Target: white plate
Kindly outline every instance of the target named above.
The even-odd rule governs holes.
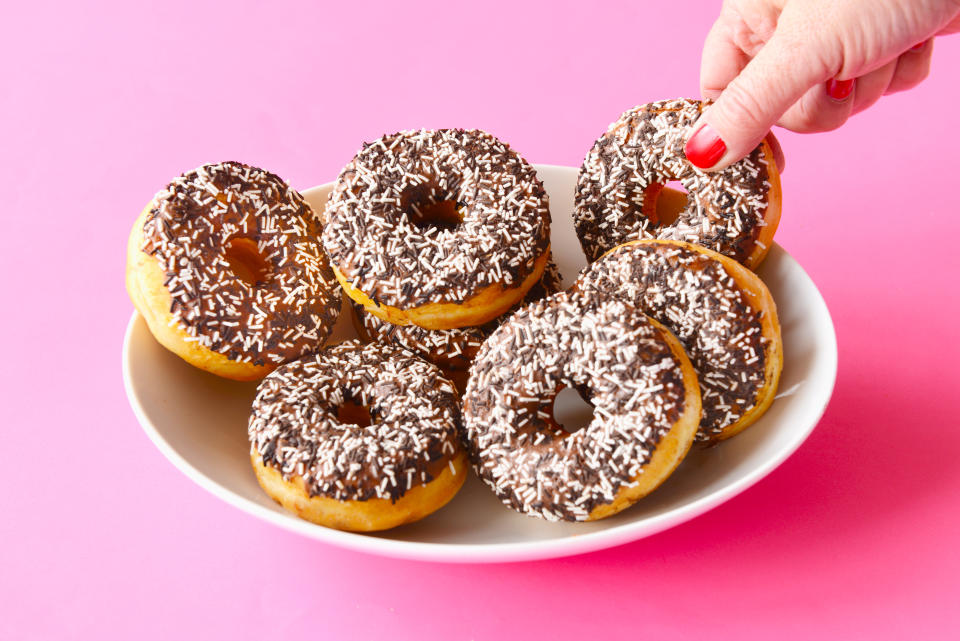
[[[442,510],[417,523],[379,534],[355,534],[329,529],[298,519],[275,504],[258,486],[249,462],[246,424],[256,385],[231,382],[194,369],[159,345],[151,336],[143,319],[133,313],[123,343],[123,374],[128,400],[149,438],[175,466],[201,486],[227,502],[266,521],[323,542],[391,557],[456,562],[489,562],[530,560],[571,555],[614,546],[654,534],[701,514],[747,489],[772,471],[806,439],[818,421],[832,393],[837,364],[835,335],[829,312],[816,287],[797,262],[775,244],[758,272],[770,289],[778,306],[784,343],[785,361],[778,398],[760,421],[736,437],[708,450],[695,447],[678,469],[656,492],[622,513],[595,523],[550,523],[516,513],[504,507],[480,481],[471,476],[459,494]],[[551,197],[553,252],[567,284],[585,263],[570,220],[577,172],[572,168],[540,165],[537,169]],[[323,208],[331,184],[303,192],[314,207]],[[333,341],[355,335],[346,314],[342,314]]]

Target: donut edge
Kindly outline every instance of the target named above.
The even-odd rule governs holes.
[[[754,272],[766,257],[774,241],[774,237],[779,224],[782,212],[782,187],[779,172],[772,149],[768,142],[764,139],[760,144],[766,165],[769,184],[768,197],[768,204],[763,216],[764,225],[760,228],[760,232],[753,241],[754,249],[742,260],[742,265]]]
[[[548,243],[544,252],[535,261],[533,271],[516,287],[505,289],[501,283],[496,283],[481,290],[474,296],[460,303],[431,302],[417,307],[402,309],[376,303],[364,292],[353,285],[336,265],[331,264],[334,274],[347,296],[369,313],[387,322],[397,325],[417,325],[426,329],[439,330],[481,325],[502,315],[523,299],[529,290],[542,278],[551,254],[551,247]]]
[[[415,486],[394,502],[387,499],[373,498],[364,501],[350,500],[342,501],[323,496],[309,496],[303,478],[297,475],[286,481],[279,470],[264,464],[262,458],[255,452],[251,452],[250,459],[258,482],[267,495],[285,509],[302,519],[325,527],[352,532],[372,532],[385,530],[420,520],[443,507],[458,493],[465,481],[469,470],[466,452],[458,447],[457,452],[434,479],[427,483]]]
[[[781,330],[775,301],[766,285],[756,273],[734,259],[697,244],[684,241],[657,239],[641,239],[627,242],[608,251],[603,256],[625,246],[644,244],[659,244],[685,248],[719,261],[724,270],[731,276],[744,293],[748,302],[754,310],[761,313],[761,328],[762,336],[769,340],[765,352],[764,385],[756,396],[754,407],[745,413],[739,420],[723,429],[719,434],[713,434],[703,443],[707,446],[734,436],[757,421],[767,410],[773,402],[778,387],[783,365],[783,348]]]
[[[682,372],[685,391],[685,399],[683,412],[668,432],[657,444],[650,460],[642,467],[639,475],[633,479],[635,485],[623,487],[612,502],[596,506],[589,514],[586,521],[593,521],[609,517],[630,507],[655,490],[671,476],[690,450],[694,442],[701,418],[702,407],[698,377],[694,368],[678,338],[659,322],[648,316],[650,323],[657,329],[675,357]]]
[[[194,367],[225,378],[240,381],[260,380],[276,367],[232,360],[222,354],[213,351],[200,344],[175,322],[170,311],[172,298],[163,283],[164,275],[158,261],[141,250],[143,238],[143,227],[147,216],[155,204],[152,200],[143,210],[135,222],[128,239],[126,274],[126,289],[135,308],[144,319],[152,335],[164,347]]]

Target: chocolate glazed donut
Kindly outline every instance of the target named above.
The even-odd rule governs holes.
[[[415,324],[430,330],[480,325],[499,316],[517,303],[542,275],[548,257],[550,218],[546,193],[533,168],[505,144],[481,130],[402,131],[365,146],[342,171],[328,201],[322,240],[336,275],[348,295],[375,316],[397,325]]]
[[[452,383],[433,365],[397,347],[348,341],[281,367],[260,382],[248,428],[251,445],[251,459],[260,484],[272,498],[301,517],[328,527],[356,531],[382,530],[423,518],[451,500],[466,478],[466,458],[458,442],[459,405]]]
[[[753,269],[763,260],[773,240],[781,213],[781,194],[779,176],[770,146],[765,141],[744,159],[721,171],[705,173],[686,160],[683,149],[689,128],[697,121],[705,106],[701,101],[678,99],[639,106],[624,113],[593,146],[580,169],[575,198],[574,220],[577,234],[588,260],[592,262],[617,245],[633,240],[654,238],[687,241],[708,247]],[[657,210],[657,198],[668,181],[679,181],[687,192],[687,204],[678,215],[665,220]]]
[[[698,373],[703,407],[703,417],[697,435],[698,441],[711,442],[731,437],[756,421],[773,402],[782,368],[783,350],[775,302],[766,286],[755,274],[731,259],[697,245],[677,241],[645,240],[623,244],[584,269],[572,288],[588,297],[627,301],[664,324],[679,338]]]
[[[486,340],[473,364],[463,404],[465,440],[475,471],[507,506],[526,514],[552,520],[591,521],[620,512],[657,487],[677,466],[692,444],[700,416],[700,401],[695,373],[676,337],[630,305],[618,300],[590,300],[580,295],[563,292],[518,310]],[[585,387],[596,411],[589,426],[569,434],[552,419],[552,402],[562,387]]]
[[[320,231],[319,220],[301,195],[272,173],[234,161],[204,166],[180,176],[155,196],[134,225],[128,245],[127,288],[131,299],[160,343],[192,364],[222,376],[244,380],[259,379],[280,364],[321,348],[340,312],[340,291],[317,237]]]

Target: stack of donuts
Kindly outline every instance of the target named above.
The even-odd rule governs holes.
[[[548,196],[533,167],[501,140],[476,129],[402,131],[365,145],[342,170],[323,211],[316,211],[280,178],[264,170],[233,162],[205,166],[178,177],[154,197],[135,224],[128,244],[127,289],[157,341],[189,363],[223,377],[260,381],[248,426],[252,467],[263,489],[285,508],[317,524],[353,531],[379,531],[423,518],[451,500],[472,470],[508,508],[550,520],[588,521],[616,514],[655,489],[675,470],[696,440],[708,445],[731,437],[755,422],[772,403],[782,366],[782,348],[775,304],[763,282],[752,272],[770,248],[780,213],[780,186],[771,151],[764,143],[742,162],[708,175],[685,160],[682,143],[705,105],[686,99],[638,106],[622,115],[590,149],[578,176],[573,223],[589,263],[565,291],[551,251]],[[593,406],[592,421],[571,432],[554,417],[554,399],[569,386]],[[327,345],[340,311],[353,315],[359,339]],[[686,199],[664,187],[673,180],[684,186]]]

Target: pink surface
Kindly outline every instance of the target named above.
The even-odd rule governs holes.
[[[811,439],[778,470],[741,496],[686,525],[617,549],[554,561],[487,566],[434,565],[378,558],[318,544],[259,522],[210,496],[175,470],[145,438],[126,403],[120,377],[120,341],[131,307],[123,289],[124,241],[138,210],[174,175],[205,162],[235,159],[270,168],[301,188],[331,180],[363,141],[404,127],[482,127],[508,141],[533,162],[578,165],[591,143],[621,111],[641,102],[696,93],[700,45],[720,3],[677,0],[665,3],[488,2],[460,8],[456,3],[231,3],[220,9],[190,2],[39,5],[19,2],[0,22],[3,231],[0,238],[5,343],[2,489],[0,510],[0,639],[307,638],[346,639],[764,638],[955,638],[960,622],[956,601],[960,588],[960,383],[957,321],[960,299],[955,157],[960,37],[938,40],[931,78],[914,92],[890,97],[837,132],[816,136],[780,135],[789,162],[784,178],[784,216],[777,239],[807,268],[831,307],[839,334],[840,366],[834,399]]]

